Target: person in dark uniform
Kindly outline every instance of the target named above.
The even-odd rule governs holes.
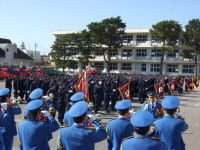
[[[41,88],[43,81],[44,77],[43,79],[43,76],[41,76],[37,83],[37,88]],[[44,90],[43,89],[43,91],[44,91]]]
[[[103,87],[104,91],[104,106],[105,104],[104,108],[105,106],[105,111],[108,113],[111,111],[108,109],[110,100],[111,98],[111,86],[110,79],[106,79],[108,80],[105,80],[104,85],[104,89]]]
[[[49,97],[50,93],[54,95],[52,96],[54,96],[52,101],[55,108],[57,109],[57,99],[58,101],[57,91],[55,89],[55,84],[56,83],[52,82],[50,84],[50,89],[48,90],[46,95],[48,95]]]
[[[18,79],[18,87],[19,95],[23,101],[24,96],[25,86],[24,82],[25,83],[24,77],[22,76],[21,76],[19,81]]]
[[[5,87],[9,89],[10,89],[9,97],[11,97],[12,87],[12,80],[11,76],[8,76],[7,81],[6,79]]]
[[[139,101],[142,105],[144,102],[146,97],[145,86],[145,82],[143,78],[142,77],[138,84],[139,93],[138,94]]]
[[[115,109],[115,105],[118,98],[118,81],[115,79],[113,79],[111,83],[111,110],[113,111],[117,111]]]
[[[89,85],[89,99],[92,103],[93,102],[94,105],[95,103],[94,96],[94,92],[93,94],[95,84],[94,80],[91,80],[91,81]]]
[[[17,98],[18,96],[18,83],[19,77],[16,77],[14,80],[14,86],[13,84],[14,88],[14,97]]]
[[[58,100],[57,104],[58,116],[58,120],[61,126],[62,125],[63,127],[64,122],[63,122],[65,110],[66,108],[66,96],[64,88],[64,83],[60,83],[60,86],[58,92]]]
[[[43,88],[44,95],[47,95],[47,91],[49,90],[50,83],[49,82],[49,78],[47,76],[44,80],[44,81],[41,86],[42,90]]]
[[[74,93],[75,95],[75,89],[73,84],[72,83],[68,83],[71,85],[67,88],[66,101],[67,104],[66,105],[68,111],[72,105],[69,103],[71,103],[70,98]]]
[[[33,81],[30,86],[30,93],[37,88],[37,81],[34,77]]]
[[[100,107],[101,103],[101,97],[102,85],[102,81],[98,80],[97,80],[95,85],[94,88],[94,92],[95,106],[95,113],[96,115]]]

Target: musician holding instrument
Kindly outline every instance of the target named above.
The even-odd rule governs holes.
[[[35,99],[37,100],[33,100],[26,105],[26,110],[27,108],[28,112],[27,120],[22,121],[19,125],[18,130],[19,139],[18,139],[20,146],[20,150],[37,149],[46,150],[50,150],[48,143],[48,142],[50,139],[50,135],[52,135],[52,131],[53,132],[59,129],[59,125],[55,118],[46,111],[41,114],[41,112],[40,108],[42,107],[43,103],[43,101],[39,99]],[[42,115],[48,118],[48,120],[47,122],[41,121],[38,120],[38,118]]]
[[[18,104],[14,98],[11,102],[9,92],[10,94],[10,89],[6,88],[0,90],[1,107],[5,110],[7,110],[8,113],[11,118],[11,122],[6,124],[5,127],[5,133],[4,131],[2,135],[3,139],[5,148],[5,150],[12,150],[13,140],[14,140],[14,136],[17,135],[16,123],[14,118],[16,114],[17,115],[21,114],[21,109]]]
[[[87,117],[87,112],[89,108],[88,105],[88,103],[84,101],[79,101],[72,106],[69,111],[69,115],[73,117],[74,123],[72,126],[61,129],[60,132],[57,143],[57,150],[63,150],[61,149],[70,150],[94,150],[95,146],[94,147],[95,143],[99,142],[105,139],[106,137],[106,131],[104,127],[101,124],[95,117],[94,115],[88,115]],[[89,117],[94,126],[95,127],[85,127],[84,124],[88,117]]]
[[[178,111],[178,107],[180,103],[180,100],[175,96],[168,96],[162,100],[162,105],[164,108],[165,113],[166,115],[161,119],[154,122],[156,129],[156,134],[165,142],[168,147],[168,149],[183,150],[185,150],[185,145],[183,141],[182,134],[182,132],[186,131],[188,129],[188,125],[183,118],[179,115]]]
[[[134,133],[133,127],[130,121],[129,120],[129,109],[131,106],[131,101],[129,100],[120,100],[115,106],[115,110],[116,108],[119,115],[119,117],[115,119],[110,121],[107,125],[107,149],[110,150],[120,150],[120,146],[123,139],[133,137],[133,131]]]

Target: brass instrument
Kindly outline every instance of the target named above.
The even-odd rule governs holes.
[[[50,115],[54,116],[55,118],[56,112],[56,111],[54,107],[50,107],[48,111]]]
[[[93,102],[89,102],[89,104],[88,105],[90,109],[93,109],[94,105],[94,103]]]
[[[54,96],[51,92],[49,95],[49,99],[52,100],[54,99]]]

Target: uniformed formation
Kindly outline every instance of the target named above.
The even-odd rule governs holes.
[[[91,75],[88,80],[89,90],[89,99],[94,105],[95,110],[96,114],[103,105],[104,103],[104,108],[107,113],[111,111],[115,111],[115,105],[117,100],[123,99],[120,94],[118,88],[126,83],[130,80],[130,96],[133,100],[133,98],[138,98],[139,103],[143,103],[147,97],[147,92],[155,90],[155,85],[163,80],[164,88],[164,92],[171,96],[170,88],[169,90],[168,83],[178,77],[159,76],[137,75]],[[43,90],[44,95],[50,96],[50,94],[55,97],[53,99],[54,106],[55,104],[56,109],[61,109],[60,113],[65,109],[61,106],[66,102],[67,107],[70,107],[70,97],[76,92],[75,85],[78,79],[78,75],[71,76],[67,75],[65,76],[22,76],[14,78],[9,77],[6,79],[6,88],[8,88],[12,91],[13,89],[14,96],[16,99],[20,99],[29,102],[30,100],[28,96],[34,89],[39,88]],[[174,89],[181,94],[184,89],[188,92],[188,88],[185,83],[185,87],[175,82]],[[59,105],[59,100],[61,96],[66,101],[60,100],[61,105]],[[185,77],[184,81],[187,82],[190,78]],[[110,101],[112,103],[109,108]]]
[[[27,102],[23,115],[23,121],[19,123],[18,130],[18,138],[20,149],[23,150],[35,149],[46,150],[50,149],[47,142],[53,138],[57,138],[57,150],[93,150],[97,142],[107,139],[107,150],[120,150],[118,149],[128,150],[138,149],[143,150],[166,150],[164,149],[184,150],[185,146],[181,134],[189,127],[180,115],[178,107],[180,103],[179,99],[175,96],[167,96],[161,102],[157,102],[156,93],[154,90],[154,84],[163,79],[170,79],[165,77],[145,77],[127,76],[123,77],[117,76],[91,76],[89,81],[90,99],[95,103],[94,112],[83,99],[85,95],[81,92],[76,93],[74,87],[78,76],[59,77],[58,79],[54,77],[52,79],[42,77],[38,80],[31,77],[25,80],[26,77],[22,77],[18,81],[14,80],[14,95],[16,99],[19,96]],[[12,83],[11,87],[0,90],[1,113],[0,114],[0,149],[5,150],[12,150],[13,136],[17,135],[16,124],[14,120],[14,115],[20,114],[21,110],[15,98],[10,99],[10,89],[12,89]],[[128,79],[130,81],[131,97],[137,96],[142,104],[141,110],[136,113],[130,110],[131,104],[131,100],[121,100],[118,90],[119,86],[127,82]],[[108,123],[106,129],[101,124],[96,115],[100,108],[104,99],[105,110],[109,113],[109,104],[111,100],[111,111],[118,111],[119,117],[113,120]],[[58,112],[58,120],[61,128],[58,138],[52,136],[52,132],[59,130],[59,125],[55,118],[56,112]],[[144,101],[147,94],[149,97],[148,101]],[[19,88],[18,85],[23,85],[23,88]],[[23,79],[26,84],[21,84]],[[5,84],[8,85],[8,79]]]

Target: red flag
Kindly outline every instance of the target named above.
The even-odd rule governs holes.
[[[156,88],[157,95],[159,99],[163,97],[164,95],[164,81],[163,81],[159,82],[159,83],[155,85],[155,90]]]
[[[190,79],[185,83],[189,90],[193,90],[194,89],[194,85],[192,79]]]
[[[88,78],[87,71],[84,71],[80,76],[78,80],[75,85],[76,91],[79,92],[83,92],[85,95],[84,100],[87,102],[89,102],[89,93]]]
[[[118,88],[119,91],[121,95],[122,99],[126,99],[131,100],[130,91],[130,81],[128,82],[122,86]]]
[[[184,85],[184,80],[182,76],[178,76],[176,79],[176,81],[179,85],[182,89]]]
[[[171,82],[167,84],[170,91],[173,96],[175,92],[175,80],[172,80]]]
[[[198,87],[199,89],[199,80],[195,79],[194,78],[193,82],[197,89]]]

